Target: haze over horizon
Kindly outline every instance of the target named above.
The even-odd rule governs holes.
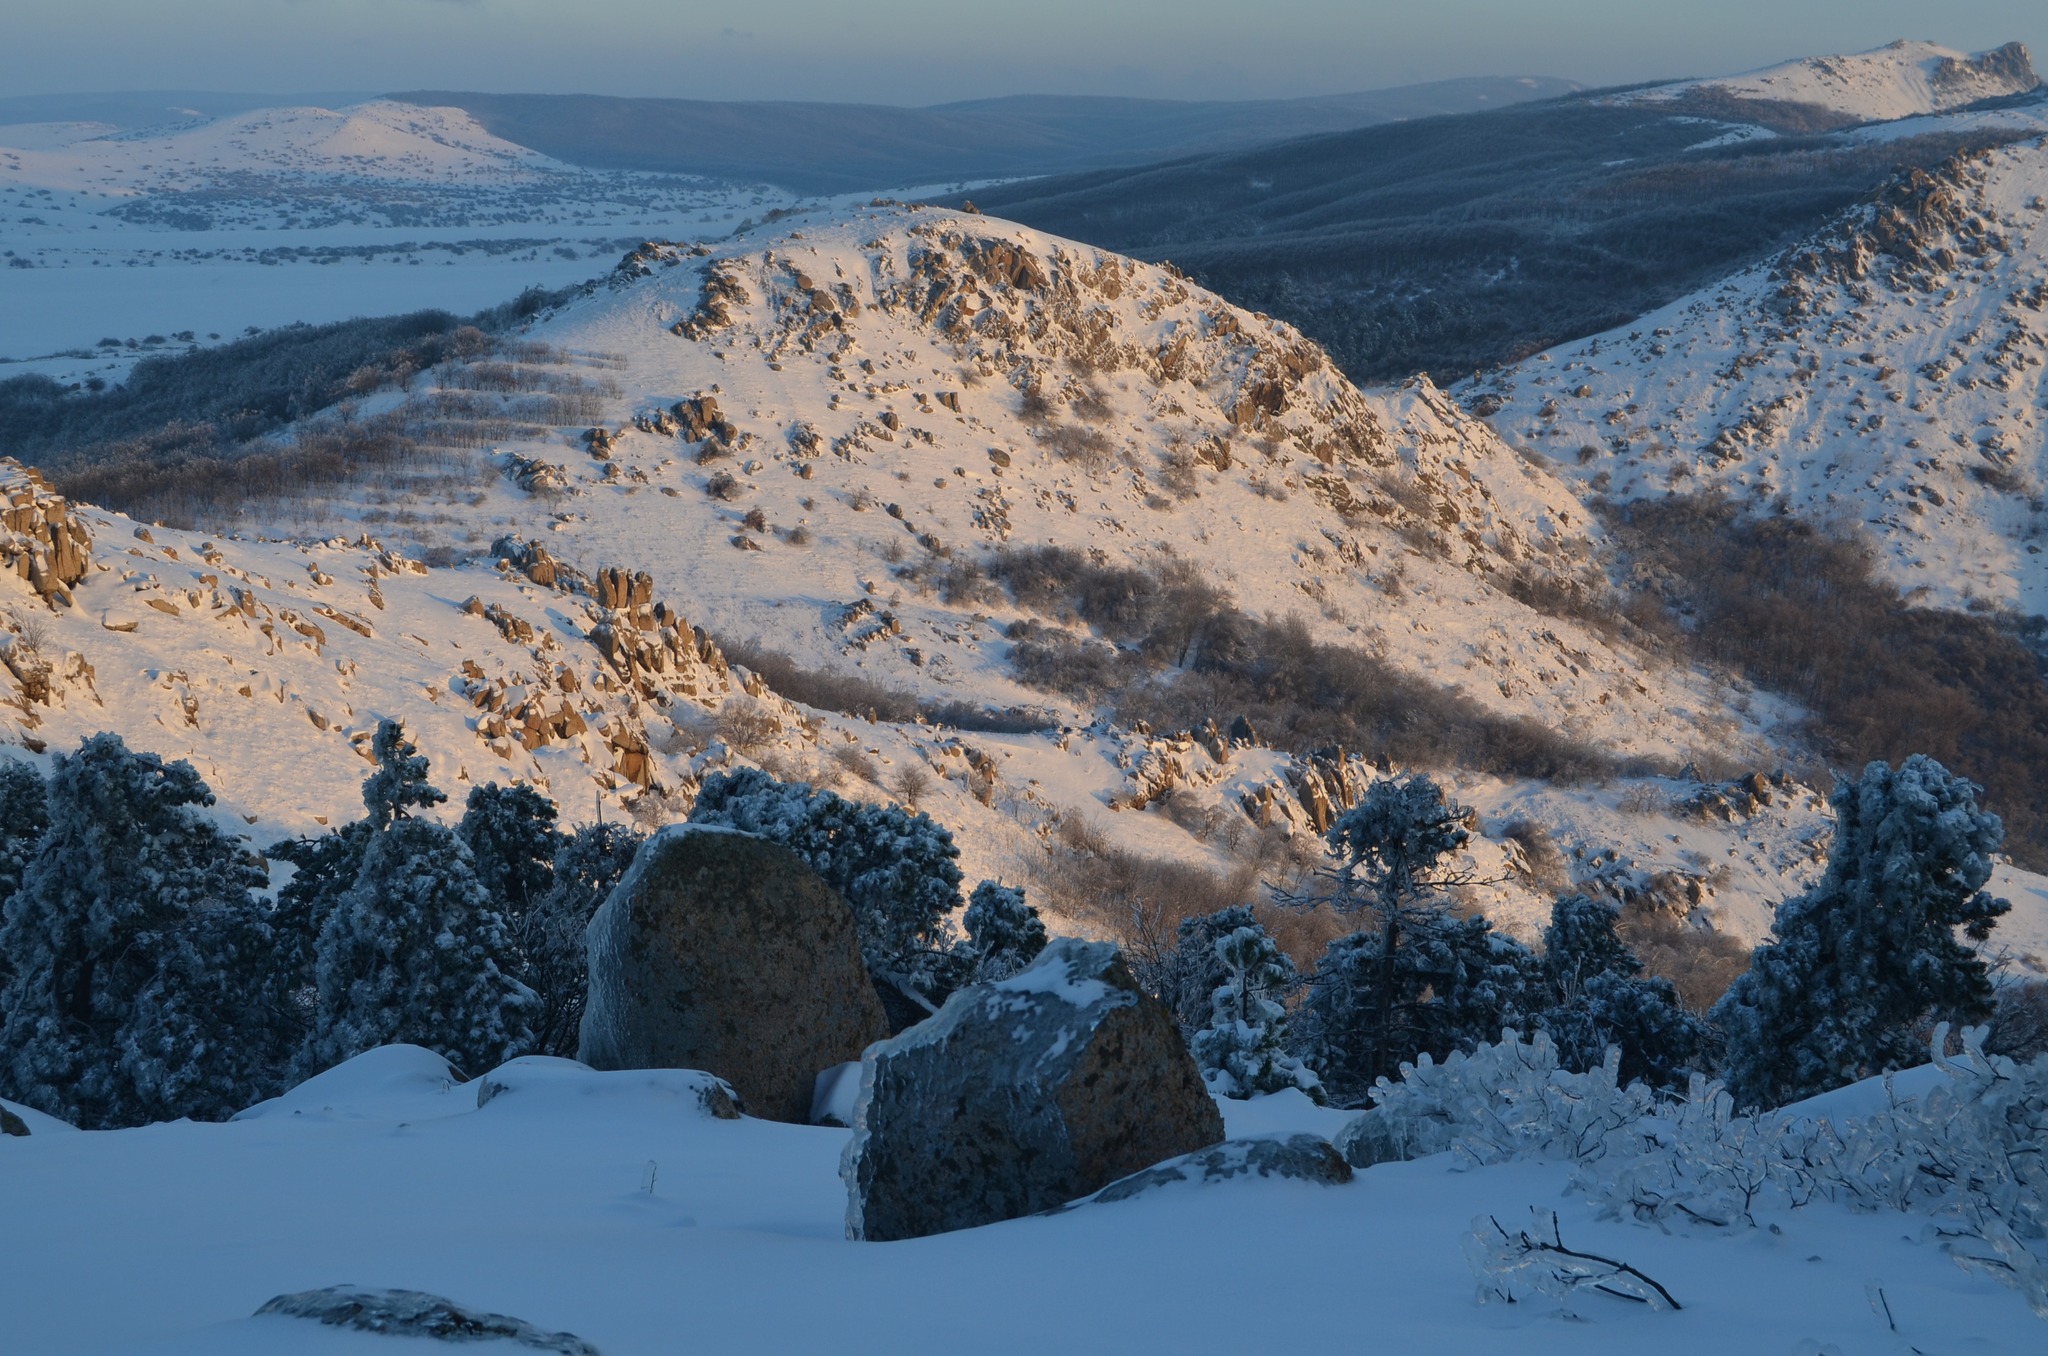
[[[2048,10],[2025,0],[1968,0],[1948,7],[1936,25],[1911,0],[1827,0],[1795,5],[1736,0],[1711,8],[1573,0],[1538,8],[1512,0],[1451,0],[1425,7],[1383,1],[1270,0],[1255,18],[1222,0],[1135,0],[1111,9],[1074,0],[1037,0],[1026,15],[972,15],[936,0],[878,0],[857,10],[816,0],[770,0],[735,11],[697,1],[595,0],[571,12],[539,0],[195,0],[172,8],[129,0],[84,0],[14,15],[0,62],[0,90],[13,95],[169,90],[262,92],[434,89],[729,99],[796,99],[916,105],[1030,93],[1186,98],[1272,98],[1338,93],[1468,76],[1545,74],[1600,85],[1728,73],[1816,53],[1866,50],[1904,36],[1973,51],[2016,40],[2048,50]]]

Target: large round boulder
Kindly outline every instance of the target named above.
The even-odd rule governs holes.
[[[662,830],[642,846],[629,870],[594,916],[587,934],[591,989],[580,1031],[579,1059],[597,1069],[686,1068],[712,1073],[733,1086],[748,1114],[795,1123],[809,1120],[817,1075],[859,1056],[865,1046],[888,1035],[884,1016],[861,956],[855,920],[844,899],[792,852],[770,841],[730,830],[681,825]]]
[[[1061,1206],[1141,1169],[1222,1141],[1223,1123],[1167,1008],[1140,989],[1114,945],[1060,938],[1031,967],[1008,979],[956,992],[935,1017],[866,1051],[853,1128],[840,1171],[849,1188],[848,1236],[879,1241],[921,1236],[1013,1218]]]

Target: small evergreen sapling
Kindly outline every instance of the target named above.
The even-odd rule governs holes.
[[[1264,928],[1255,924],[1238,928],[1216,940],[1213,951],[1226,978],[1213,992],[1210,1023],[1193,1038],[1192,1049],[1210,1091],[1221,1096],[1248,1098],[1296,1088],[1322,1101],[1320,1080],[1300,1061],[1286,1054],[1287,1012],[1281,999],[1297,982],[1296,970]]]
[[[1550,1033],[1567,1068],[1588,1069],[1602,1062],[1610,1045],[1621,1049],[1621,1076],[1626,1080],[1643,1079],[1658,1087],[1677,1087],[1706,1052],[1711,1038],[1707,1025],[1680,1005],[1674,987],[1665,979],[1643,976],[1641,961],[1616,933],[1618,911],[1612,905],[1578,894],[1557,899],[1544,938],[1543,973],[1551,992],[1551,1005],[1535,1018],[1536,1025]]]
[[[1727,1087],[1742,1106],[1776,1106],[1918,1061],[1922,1052],[1915,1030],[1932,1019],[1980,1019],[1989,1014],[1993,992],[1983,959],[1955,938],[1956,929],[1981,942],[2010,905],[1982,891],[2004,833],[1999,819],[1976,806],[1978,788],[1918,754],[1895,770],[1878,761],[1834,793],[1836,828],[1828,869],[1816,887],[1778,906],[1772,941],[1764,946],[1711,1014],[1728,1038]]]
[[[1047,931],[1036,910],[1026,901],[1024,889],[983,881],[974,889],[962,920],[968,937],[961,950],[967,963],[966,983],[987,983],[1007,978],[1023,970],[1042,952],[1048,941]]]
[[[299,1064],[307,1075],[385,1043],[408,1042],[427,1046],[472,1072],[481,1072],[530,1047],[537,998],[500,967],[512,950],[505,923],[477,879],[469,849],[451,829],[410,813],[447,799],[426,781],[427,765],[393,720],[381,723],[372,745],[380,768],[363,786],[370,833],[355,880],[328,917],[319,938],[316,957],[317,1012]]]
[[[525,785],[501,786],[494,782],[471,789],[457,831],[472,852],[478,878],[491,902],[516,926],[553,883],[554,859],[568,838],[556,828],[558,813],[554,802]]]

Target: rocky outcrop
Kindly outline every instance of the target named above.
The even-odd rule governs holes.
[[[521,1348],[567,1356],[599,1356],[598,1348],[571,1333],[544,1331],[523,1320],[464,1307],[442,1297],[418,1291],[338,1286],[277,1296],[255,1311],[258,1317],[271,1315],[316,1320],[320,1324],[389,1336],[424,1338],[452,1343],[505,1342]]]
[[[849,1189],[848,1236],[876,1241],[916,1237],[986,1224],[1058,1207],[1162,1161],[1221,1142],[1223,1124],[1167,1008],[1141,990],[1114,945],[1060,938],[1032,966],[1010,979],[957,992],[935,1017],[866,1052],[852,1138],[842,1158],[841,1174]]]
[[[3,1106],[0,1106],[0,1135],[19,1137],[28,1137],[31,1133],[27,1124],[21,1117]]]
[[[40,473],[9,458],[0,458],[0,569],[9,570],[28,583],[47,603],[70,605],[70,588],[82,580],[91,562],[92,539],[83,522],[74,516],[67,501],[50,487]]]
[[[715,1074],[733,1086],[751,1115],[801,1124],[809,1121],[818,1074],[861,1055],[863,1048],[886,1034],[883,1013],[862,960],[853,915],[841,897],[788,848],[737,832],[681,824],[650,838],[589,927],[590,998],[582,1024],[580,1058],[595,1069],[688,1068]]]
[[[1322,1185],[1343,1185],[1353,1179],[1352,1167],[1330,1142],[1314,1134],[1300,1133],[1285,1137],[1229,1141],[1142,1171],[1110,1185],[1089,1199],[1094,1203],[1114,1203],[1176,1183],[1207,1184],[1250,1176],[1296,1180]]]
[[[1383,1163],[1408,1161],[1443,1149],[1448,1143],[1448,1133],[1435,1134],[1396,1124],[1381,1109],[1373,1108],[1362,1113],[1342,1127],[1334,1141],[1334,1148],[1351,1167],[1361,1169]]]

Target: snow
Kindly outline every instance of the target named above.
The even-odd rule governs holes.
[[[1625,498],[1719,486],[1735,496],[1783,497],[1802,517],[1862,526],[1900,587],[1938,605],[1963,606],[1976,597],[2036,614],[2048,609],[2048,570],[2029,498],[1984,480],[1985,468],[2036,484],[2048,462],[2048,426],[2041,418],[2048,330],[2038,295],[2048,280],[2048,144],[2037,138],[1998,150],[1964,171],[1957,193],[1963,211],[1995,234],[1996,247],[1965,249],[1902,286],[1881,279],[1813,282],[1806,316],[1787,316],[1777,264],[1746,270],[1617,329],[1546,352],[1473,385],[1505,398],[1490,421],[1500,435],[1543,452],[1586,491]],[[1933,249],[1960,243],[1937,237]]]
[[[2042,1331],[2017,1294],[1957,1269],[1909,1218],[1850,1214],[1832,1205],[1766,1213],[1760,1228],[1715,1238],[1596,1220],[1583,1199],[1561,1195],[1567,1169],[1533,1161],[1459,1171],[1451,1155],[1367,1169],[1345,1187],[1249,1177],[903,1243],[862,1245],[843,1238],[845,1195],[835,1169],[846,1130],[710,1119],[653,1077],[593,1073],[565,1062],[521,1061],[490,1076],[514,1086],[479,1109],[471,1085],[397,1091],[393,1081],[432,1070],[405,1052],[375,1052],[332,1072],[318,1101],[332,1113],[0,1140],[0,1214],[17,1240],[0,1280],[10,1348],[43,1355],[425,1351],[410,1342],[250,1316],[273,1295],[340,1284],[415,1289],[580,1336],[611,1356],[691,1344],[746,1350],[1042,1352],[1049,1349],[1221,1352],[1270,1349],[1278,1330],[1289,1348],[1344,1350],[1363,1342],[1431,1353],[1694,1353],[1888,1350],[1893,1342],[1946,1350],[2022,1351],[2038,1345]],[[1517,1224],[1532,1204],[1557,1209],[1567,1243],[1629,1261],[1668,1286],[1686,1308],[1670,1314],[1594,1297],[1574,1322],[1545,1305],[1479,1306],[1459,1245],[1477,1215]],[[1285,1094],[1223,1108],[1234,1133],[1328,1132],[1337,1116]],[[1879,1282],[1900,1327],[1893,1339],[1865,1296]],[[1218,1291],[1217,1250],[1228,1251],[1231,1303]]]
[[[504,301],[529,287],[557,288],[584,281],[649,234],[673,235],[685,222],[714,236],[795,198],[774,188],[685,177],[582,170],[493,136],[462,111],[377,100],[341,109],[274,108],[126,134],[97,124],[19,124],[0,128],[0,247],[11,266],[0,269],[0,378],[34,371],[68,382],[93,377],[118,382],[137,356],[240,336],[245,329],[437,308],[466,313]],[[186,334],[133,348],[97,348],[100,339],[140,340]]]
[[[1744,98],[1817,105],[1860,121],[1878,121],[1948,111],[1982,99],[2025,92],[2030,86],[2001,72],[1958,68],[1990,54],[1968,54],[1926,42],[1901,41],[1864,53],[1803,58],[1733,76],[1677,83],[1621,96],[1633,100],[1669,99],[1703,87]]]

